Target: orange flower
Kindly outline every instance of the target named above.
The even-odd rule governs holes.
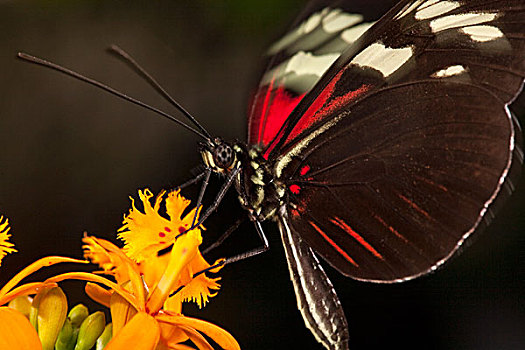
[[[119,231],[119,237],[126,241],[123,250],[108,241],[84,235],[84,256],[103,270],[95,273],[83,272],[69,272],[54,276],[44,281],[19,285],[25,277],[43,267],[63,262],[86,263],[86,261],[61,257],[48,257],[38,260],[21,271],[0,289],[0,307],[18,296],[45,293],[64,301],[60,293],[52,292],[60,281],[71,279],[88,281],[85,288],[88,295],[96,301],[110,308],[113,323],[112,327],[113,337],[104,349],[111,350],[127,350],[139,344],[143,350],[191,349],[187,342],[191,342],[199,349],[213,349],[203,334],[225,349],[240,349],[236,340],[225,330],[209,322],[185,316],[181,312],[183,302],[194,302],[200,307],[204,306],[219,288],[218,278],[211,278],[200,272],[207,269],[215,274],[221,267],[221,259],[211,265],[206,262],[198,248],[202,241],[201,228],[196,228],[176,238],[178,234],[189,228],[197,209],[193,210],[182,219],[181,215],[191,201],[185,199],[176,191],[169,193],[164,202],[168,219],[158,214],[166,192],[161,193],[151,205],[150,200],[154,195],[148,190],[138,192],[145,211],[139,211],[132,202],[131,212],[124,219],[123,226]],[[0,308],[0,349],[41,349],[44,342],[23,314],[5,307]],[[7,242],[9,228],[5,224],[0,226],[0,258],[8,252],[13,251],[12,244]],[[63,322],[64,309],[60,309],[51,316],[56,324]],[[160,255],[160,251],[171,246],[171,252]],[[104,277],[99,274],[111,275],[116,282]],[[47,339],[55,338],[55,332],[48,333]],[[13,331],[8,332],[6,327]]]
[[[174,238],[191,225],[196,209],[191,210],[183,219],[181,215],[191,201],[182,198],[178,191],[171,192],[165,200],[167,218],[162,217],[159,212],[165,192],[156,197],[153,206],[150,201],[154,195],[148,190],[138,192],[145,211],[139,211],[133,203],[130,213],[124,217],[124,225],[119,231],[119,235],[126,243],[124,248],[120,249],[108,241],[87,236],[83,238],[85,257],[102,267],[102,273],[112,275],[125,293],[119,292],[112,288],[107,290],[90,283],[86,287],[87,293],[94,299],[110,308],[113,322],[113,338],[105,349],[126,349],[140,342],[143,349],[187,348],[182,342],[189,340],[200,349],[211,349],[211,346],[202,334],[208,336],[224,349],[239,349],[239,345],[233,337],[223,329],[208,322],[185,316],[181,312],[183,302],[188,301],[195,302],[201,308],[214,294],[210,291],[219,289],[218,278],[209,278],[203,273],[193,277],[195,273],[211,267],[204,259],[198,249],[202,241],[200,228],[194,229],[176,239]],[[173,245],[170,252],[159,256],[159,251]],[[216,273],[220,266],[211,270]],[[213,264],[218,265],[222,259]]]

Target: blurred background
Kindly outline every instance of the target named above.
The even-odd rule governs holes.
[[[114,1],[81,0],[13,1],[0,0],[0,214],[9,218],[18,252],[4,259],[0,272],[2,284],[23,266],[43,256],[52,254],[81,257],[81,237],[84,231],[112,240],[130,206],[129,196],[137,197],[137,189],[151,188],[156,194],[162,189],[170,189],[186,180],[200,161],[196,138],[176,125],[94,88],[57,73],[15,59],[16,52],[24,51],[62,64],[166,110],[172,110],[155,92],[126,66],[104,51],[113,42],[127,50],[153,74],[175,98],[191,112],[214,134],[230,139],[245,140],[245,115],[249,93],[257,79],[264,50],[287,26],[304,4],[305,0],[232,0]],[[525,218],[525,188],[522,182],[489,228],[459,256],[437,273],[407,283],[392,285],[374,285],[351,280],[326,267],[344,306],[350,327],[351,349],[525,349]],[[219,324],[234,335],[244,349],[321,349],[304,325],[297,308],[277,230],[271,222],[266,227],[272,249],[268,253],[228,267],[221,272],[223,290],[201,311],[189,305],[187,313]],[[206,225],[205,245],[209,244],[243,213],[232,194]],[[259,244],[256,234],[248,224],[214,252],[213,258],[242,252]],[[71,304],[86,302],[81,283],[69,282],[63,284]],[[356,0],[372,16],[382,13],[394,1],[387,1],[376,7],[368,6],[365,0]],[[192,187],[183,193],[196,199],[198,189]],[[222,182],[214,178],[208,198]],[[516,113],[522,116],[525,109],[516,107]],[[88,304],[94,309],[103,309],[95,304]]]

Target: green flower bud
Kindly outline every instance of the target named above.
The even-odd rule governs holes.
[[[34,325],[36,322],[38,334],[42,344],[42,350],[53,350],[57,339],[66,319],[67,313],[67,299],[63,291],[58,287],[54,287],[49,289],[45,289],[38,293],[34,299],[32,305],[30,312],[30,320]]]
[[[90,350],[94,346],[96,342],[98,337],[102,334],[105,328],[105,316],[103,312],[99,311],[88,316],[81,325],[77,339],[75,350]]]
[[[73,350],[76,342],[76,333],[69,319],[66,320],[58,336],[57,340],[55,344],[55,350]]]
[[[112,337],[112,323],[110,323],[105,327],[104,331],[97,340],[96,343],[96,350],[103,350],[107,344],[108,344]]]
[[[88,308],[82,304],[77,304],[77,305],[73,307],[70,311],[68,315],[68,319],[70,320],[73,327],[75,328],[79,328],[85,319],[88,317],[89,313]]]

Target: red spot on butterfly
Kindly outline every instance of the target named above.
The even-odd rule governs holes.
[[[159,241],[159,244],[164,244],[167,242],[163,241]]]
[[[163,232],[159,232],[158,236],[159,234],[159,237],[164,237],[167,235]]]
[[[291,192],[295,194],[299,194],[301,189],[299,185],[294,184],[289,187],[289,188]]]
[[[310,166],[306,165],[307,166],[302,167],[300,171],[300,175],[303,176],[309,171],[310,171]]]
[[[165,227],[164,230],[167,232],[171,232],[171,229],[169,227]]]
[[[182,233],[186,231],[186,228],[182,226],[180,226],[178,230],[179,230],[179,233]]]

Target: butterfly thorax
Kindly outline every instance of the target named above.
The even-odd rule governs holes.
[[[270,162],[263,157],[260,148],[256,145],[251,145],[247,146],[243,143],[239,143],[234,146],[235,151],[239,156],[241,164],[241,169],[236,180],[236,187],[241,205],[250,212],[253,217],[260,221],[275,217],[276,210],[283,205],[285,192],[283,184],[274,176]]]
[[[247,210],[252,218],[259,221],[263,221],[274,216],[278,208],[282,205],[285,192],[283,184],[274,177],[268,162],[261,154],[261,151],[258,146],[254,145],[249,146],[242,142],[228,143],[216,137],[213,145],[204,145],[201,149],[201,155],[206,166],[210,168],[215,172],[226,176],[239,169],[234,181],[235,187],[238,193],[239,200],[243,208]]]

